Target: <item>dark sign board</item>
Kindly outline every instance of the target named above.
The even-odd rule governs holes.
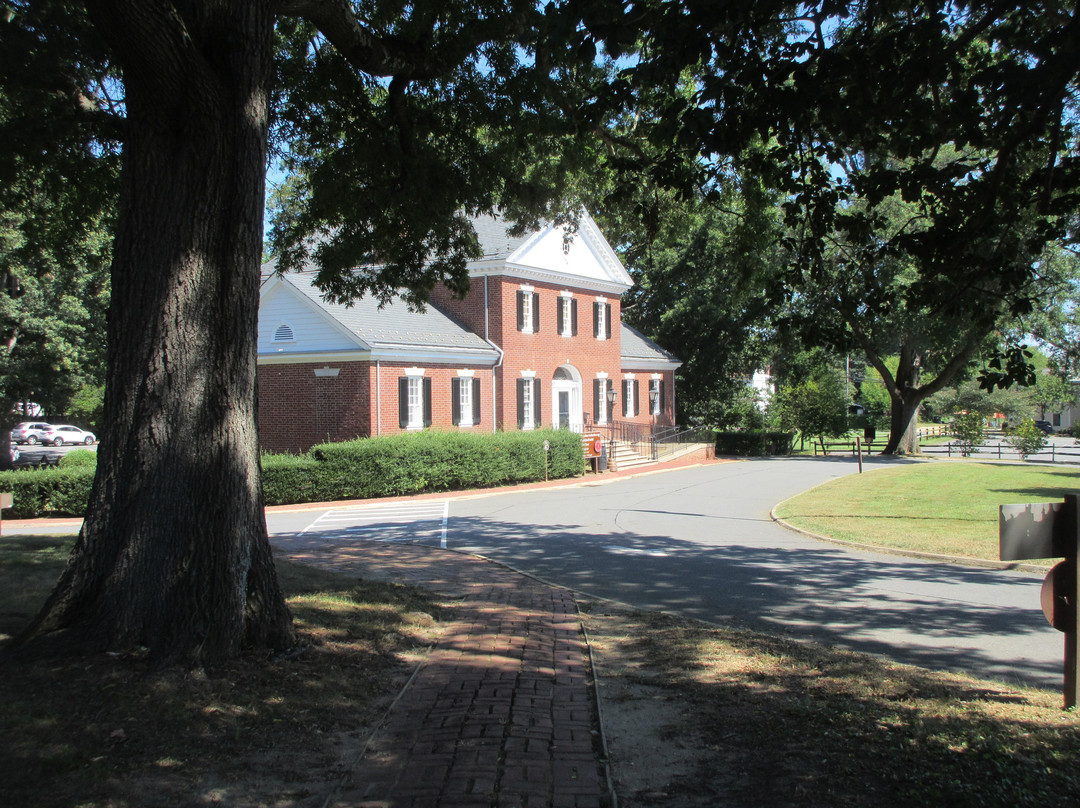
[[[1000,506],[999,517],[1000,558],[1006,561],[1064,556],[1065,560],[1053,568],[1045,580],[1040,597],[1044,613],[1053,627],[1065,633],[1064,685],[1064,705],[1067,710],[1080,704],[1080,677],[1077,670],[1080,657],[1080,555],[1080,532],[1078,528],[1078,513],[1080,509],[1080,494],[1066,494],[1063,502]]]
[[[1068,502],[1000,505],[999,523],[1000,559],[1007,561],[1061,557],[1067,555],[1070,538],[1075,543],[1076,529],[1076,509]]]

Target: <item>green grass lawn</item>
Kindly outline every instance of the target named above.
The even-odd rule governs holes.
[[[837,539],[899,549],[992,560],[998,559],[998,506],[1005,504],[1061,501],[1065,493],[1080,493],[1080,469],[1038,466],[971,463],[929,462],[875,470],[840,478],[782,503],[776,510],[776,515],[798,528]]]

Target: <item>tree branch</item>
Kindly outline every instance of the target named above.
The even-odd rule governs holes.
[[[453,35],[440,42],[433,42],[435,21],[429,21],[424,34],[411,40],[397,36],[380,36],[360,22],[348,0],[275,0],[271,6],[277,15],[301,17],[312,23],[355,69],[373,76],[396,77],[408,80],[436,78],[445,74],[461,63],[482,44],[522,33],[532,12],[525,3],[520,10],[501,17],[475,19],[460,26]]]
[[[203,104],[221,94],[221,86],[205,58],[196,46],[196,41],[186,22],[172,3],[147,3],[140,0],[87,0],[86,5],[92,22],[119,57],[119,64],[123,67],[125,85],[130,93],[133,88],[144,88],[144,98],[155,101],[162,110],[168,109],[174,115],[183,113],[195,87]]]

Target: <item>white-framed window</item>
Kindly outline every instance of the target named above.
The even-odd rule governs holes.
[[[571,337],[577,335],[577,300],[573,298],[572,294],[563,292],[558,299],[557,318],[557,330],[560,335],[566,337]]]
[[[408,416],[407,429],[422,428],[423,424],[423,378],[408,377]]]
[[[522,394],[522,428],[527,429],[532,429],[534,416],[533,385],[527,382],[521,386]]]
[[[431,379],[425,377],[423,368],[408,368],[405,376],[399,377],[399,424],[402,429],[415,430],[422,429],[431,425]]]
[[[517,293],[517,326],[519,331],[523,333],[539,333],[539,294],[530,286],[522,286]]]
[[[663,413],[664,400],[664,386],[662,377],[658,375],[654,375],[650,380],[649,386],[650,406],[652,415],[659,415]]]
[[[458,403],[461,415],[459,425],[464,426],[472,426],[472,383],[459,383],[458,387],[459,389]]]
[[[522,371],[522,378],[517,380],[518,429],[531,430],[541,426],[541,381],[536,376],[535,371]]]
[[[623,380],[623,417],[632,417],[638,415],[639,411],[639,381],[634,378],[633,374],[627,374]]]
[[[606,424],[612,422],[613,408],[609,408],[608,399],[608,392],[613,389],[613,382],[608,378],[606,372],[599,375],[594,381],[594,402],[595,422],[601,424]]]
[[[594,335],[596,339],[601,340],[611,339],[611,331],[612,327],[611,318],[611,304],[607,302],[605,298],[598,298],[594,304]]]
[[[452,423],[461,427],[471,427],[479,424],[481,419],[480,392],[480,381],[471,370],[458,372],[458,377],[451,380]]]

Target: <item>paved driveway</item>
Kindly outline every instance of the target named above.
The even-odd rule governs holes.
[[[553,582],[648,609],[660,609],[712,621],[727,621],[767,628],[933,668],[964,670],[992,678],[1060,687],[1063,650],[1062,635],[1047,626],[1039,609],[1040,575],[917,561],[894,556],[855,552],[801,536],[772,522],[768,513],[777,502],[824,481],[858,471],[851,459],[756,459],[684,469],[603,484],[453,499],[447,504],[445,525],[418,522],[417,541],[445,541],[449,548],[483,554]],[[271,530],[297,530],[304,519],[309,540],[362,541],[344,525],[321,532],[313,523],[322,516],[309,514]],[[386,536],[401,539],[408,527],[386,518]],[[363,523],[368,536],[379,520]],[[883,461],[871,460],[867,473]]]

